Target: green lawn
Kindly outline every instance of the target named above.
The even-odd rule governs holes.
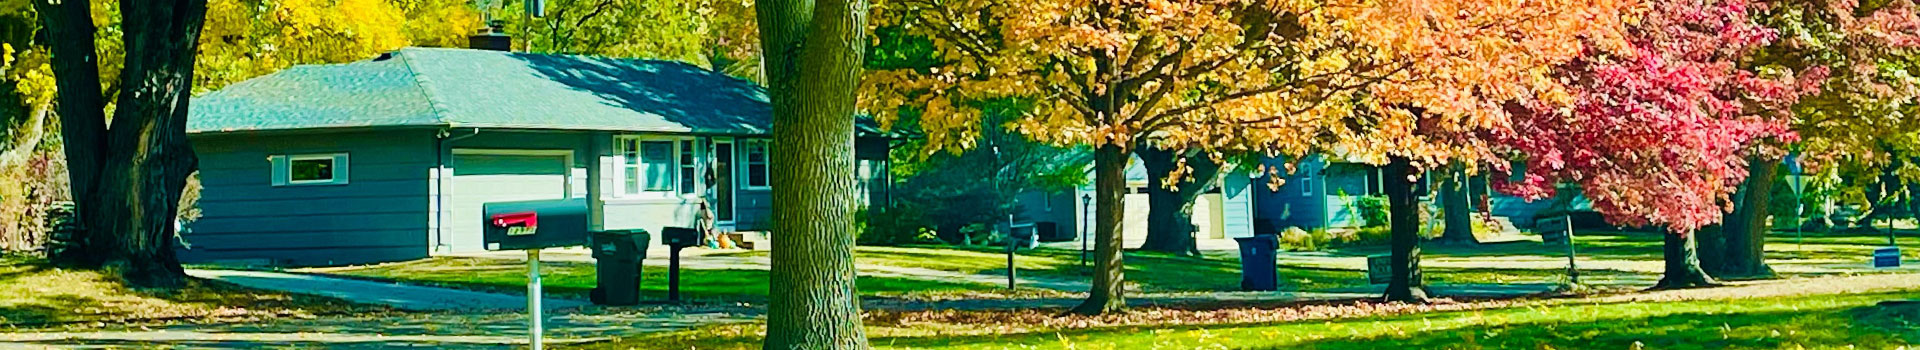
[[[1238,255],[1212,251],[1202,258],[1145,252],[1128,252],[1126,258],[1126,280],[1137,290],[1151,292],[1234,291],[1239,289],[1240,271]],[[965,273],[1004,274],[1007,256],[993,248],[915,246],[911,247],[856,247],[855,259],[864,264],[922,268]],[[1428,267],[1424,269],[1430,283],[1457,284],[1476,283],[1555,283],[1565,278],[1561,269],[1473,269]],[[1016,258],[1020,276],[1070,281],[1087,281],[1088,277],[1080,264],[1078,250],[1041,249],[1022,250]],[[1365,270],[1293,266],[1281,266],[1279,270],[1283,290],[1319,290],[1369,286]],[[1618,276],[1636,273],[1609,270],[1582,270],[1584,276]],[[750,251],[731,254],[748,255],[765,255],[764,251]]]
[[[1894,349],[1920,343],[1920,305],[1878,306],[1880,301],[1920,298],[1920,291],[1881,294],[1808,296],[1756,299],[1621,303],[1568,303],[1538,302],[1510,308],[1276,323],[1239,323],[1227,318],[1216,324],[1181,326],[1130,326],[1067,330],[1038,328],[983,335],[941,335],[937,324],[915,324],[922,331],[870,328],[875,349],[982,350],[1003,349],[1537,349]],[[598,349],[623,349],[646,343],[645,349],[756,349],[761,325],[732,325],[591,345]]]
[[[169,321],[295,317],[350,312],[383,312],[385,308],[355,304],[333,299],[250,289],[223,283],[189,279],[186,286],[177,290],[145,290],[128,288],[111,275],[100,271],[68,269],[52,266],[37,258],[0,257],[0,331],[16,328],[53,328],[88,327],[124,323],[147,323]]]
[[[405,262],[360,266],[294,270],[298,272],[310,272],[370,279],[510,293],[525,293],[526,266],[521,261],[496,259],[439,257]],[[768,272],[763,270],[734,270],[683,269],[680,276],[682,298],[693,300],[764,300],[768,289]],[[862,277],[857,280],[859,292],[865,296],[907,296],[995,289],[990,286],[949,282],[896,278]],[[588,263],[542,262],[543,292],[564,297],[585,299],[596,282],[594,265]],[[668,271],[664,266],[647,265],[643,268],[641,288],[644,300],[660,300],[666,296]]]
[[[1804,259],[1847,260],[1868,261],[1873,249],[1886,246],[1887,240],[1884,233],[1856,232],[1826,234],[1816,233],[1802,233],[1803,239],[1790,231],[1776,231],[1767,237],[1767,259],[1785,261]],[[1629,231],[1624,232],[1591,230],[1576,232],[1576,246],[1579,256],[1610,260],[1657,261],[1661,259],[1663,239],[1658,233]],[[1485,257],[1508,256],[1565,256],[1565,245],[1515,242],[1477,246],[1446,246],[1431,244],[1424,245],[1422,252],[1430,257]],[[1902,254],[1910,258],[1920,259],[1920,233],[1902,231],[1897,233],[1897,242],[1904,248]],[[1361,246],[1331,250],[1334,254],[1356,256],[1387,254],[1387,248],[1383,246]]]
[[[524,291],[524,267],[517,261],[462,258],[435,258],[410,262],[353,267],[300,270],[378,279],[515,293]],[[1145,252],[1129,252],[1126,257],[1126,279],[1130,289],[1143,292],[1181,292],[1234,291],[1239,289],[1240,269],[1237,253],[1213,252],[1200,258]],[[855,247],[855,259],[862,264],[918,268],[973,274],[1004,274],[1007,256],[997,247],[910,246],[906,247]],[[691,299],[764,300],[767,280],[765,270],[687,270],[682,277],[683,296]],[[1770,236],[1769,255],[1779,263],[1790,257],[1864,260],[1868,252],[1884,243],[1884,237],[1868,233],[1826,236],[1809,235],[1801,252],[1793,237]],[[859,281],[859,290],[865,296],[922,297],[964,294],[1008,295],[997,285],[922,279],[863,277]],[[1428,267],[1423,270],[1430,284],[1481,284],[1558,283],[1564,279],[1564,271],[1557,267],[1549,269]],[[1588,232],[1577,238],[1583,257],[1640,261],[1660,260],[1661,237],[1652,233]],[[1016,260],[1021,277],[1081,283],[1090,279],[1081,265],[1078,250],[1044,249],[1021,250]],[[1331,290],[1368,287],[1365,270],[1300,266],[1280,266],[1282,290]],[[1422,251],[1430,257],[1499,259],[1504,256],[1557,256],[1564,253],[1563,247],[1530,243],[1513,243],[1465,247],[1430,245]],[[546,290],[564,296],[583,298],[594,284],[593,265],[578,263],[547,263]],[[643,291],[651,300],[665,296],[665,268],[651,264],[644,270]],[[1601,279],[1648,275],[1644,273],[1590,269],[1582,271],[1583,277]],[[1382,247],[1356,247],[1337,250],[1333,254],[1357,256],[1386,253]],[[743,256],[765,256],[765,250],[716,253]],[[1920,247],[1920,237],[1902,237],[1904,243]],[[1920,254],[1920,249],[1907,249],[1906,254]]]

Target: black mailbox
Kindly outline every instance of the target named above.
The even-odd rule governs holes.
[[[585,245],[587,241],[590,218],[586,199],[553,200],[485,203],[483,207],[483,240],[486,250],[518,250]]]
[[[696,246],[700,245],[701,236],[698,231],[690,228],[680,227],[664,227],[662,230],[662,244],[674,248],[682,248]]]

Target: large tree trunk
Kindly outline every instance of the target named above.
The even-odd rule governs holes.
[[[1725,261],[1728,249],[1728,237],[1737,234],[1743,230],[1744,221],[1740,219],[1746,209],[1743,203],[1748,191],[1748,183],[1744,182],[1736,186],[1736,191],[1732,196],[1733,210],[1723,214],[1720,224],[1701,228],[1695,232],[1694,241],[1696,242],[1700,263],[1703,269],[1713,276],[1722,276],[1727,274]]]
[[[47,0],[31,0],[45,29],[52,60],[51,64],[56,80],[57,99],[56,103],[68,166],[70,195],[75,201],[75,216],[81,218],[98,216],[90,214],[97,206],[91,195],[105,149],[105,100],[102,95],[97,53],[93,37],[96,30],[90,14],[88,1],[74,0],[51,3]],[[58,263],[81,266],[99,266],[102,256],[96,254],[91,230],[86,230],[86,223],[77,219],[80,229],[70,237],[71,247],[50,252],[49,258]]]
[[[1442,202],[1445,224],[1443,233],[1439,240],[1442,244],[1470,245],[1480,243],[1473,232],[1472,217],[1473,211],[1471,206],[1472,194],[1468,187],[1470,182],[1465,170],[1464,164],[1454,163],[1450,165],[1447,178],[1440,184],[1441,190],[1439,198]]]
[[[1768,277],[1773,275],[1772,269],[1765,263],[1764,252],[1765,237],[1769,230],[1768,218],[1771,206],[1771,196],[1780,159],[1750,158],[1749,175],[1742,190],[1745,194],[1737,198],[1735,215],[1723,225],[1728,228],[1737,228],[1724,231],[1724,252],[1720,270],[1714,275],[1722,278],[1735,277],[1747,278],[1754,277]]]
[[[1095,150],[1095,194],[1094,267],[1093,282],[1087,299],[1070,312],[1087,315],[1096,315],[1118,310],[1125,306],[1123,281],[1124,271],[1122,248],[1122,222],[1124,211],[1124,198],[1126,186],[1125,171],[1128,155],[1121,147],[1113,145],[1103,145]]]
[[[1149,205],[1147,237],[1140,250],[1197,255],[1198,251],[1194,235],[1197,229],[1192,222],[1192,211],[1195,200],[1214,184],[1213,180],[1221,170],[1220,164],[1201,154],[1183,155],[1177,150],[1162,149],[1143,144],[1136,147],[1135,153],[1140,156],[1148,177],[1149,185],[1147,190]],[[1180,158],[1185,158],[1189,171],[1171,189],[1167,185],[1169,178],[1177,169]]]
[[[1663,253],[1665,268],[1664,276],[1653,289],[1670,289],[1709,286],[1716,283],[1701,267],[1693,234],[1681,234],[1668,232],[1663,234],[1665,238]]]
[[[1390,237],[1391,255],[1390,260],[1391,274],[1385,294],[1386,301],[1413,302],[1424,302],[1427,297],[1419,264],[1419,234],[1420,224],[1418,199],[1413,190],[1419,174],[1407,157],[1391,157],[1383,172],[1387,178],[1382,183],[1389,202]]]
[[[1701,228],[1695,232],[1694,237],[1699,254],[1700,263],[1703,269],[1711,275],[1722,276],[1726,274],[1725,259],[1728,247],[1726,237],[1739,229],[1730,223],[1738,217],[1738,208],[1734,212],[1730,212],[1723,215],[1723,221],[1721,225],[1707,226]],[[1739,196],[1735,195],[1736,203]]]
[[[123,1],[121,5],[123,38],[126,56],[120,78],[121,91],[109,129],[104,118],[105,104],[100,89],[88,0],[67,0],[56,3],[35,1],[54,45],[53,54],[71,184],[81,224],[73,249],[55,255],[56,261],[84,266],[103,266],[119,271],[125,280],[135,286],[171,287],[180,285],[185,275],[174,254],[175,223],[181,192],[188,176],[197,166],[197,160],[186,138],[185,127],[199,35],[206,11],[206,0]]]
[[[765,349],[865,349],[869,347],[862,325],[852,250],[856,237],[854,227],[855,197],[853,116],[856,90],[864,57],[866,4],[858,0],[772,0],[756,4],[775,126],[772,180],[773,226],[769,298]]]

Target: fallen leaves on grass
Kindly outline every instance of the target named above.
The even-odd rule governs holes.
[[[1315,302],[1309,303],[1229,305],[1211,308],[1177,307],[1135,307],[1122,312],[1098,316],[1062,315],[1058,309],[982,310],[935,310],[913,311],[873,310],[866,312],[867,326],[915,330],[919,332],[931,331],[943,335],[1000,334],[1050,330],[1076,329],[1129,326],[1211,325],[1215,324],[1264,323],[1406,314],[1423,312],[1469,310],[1512,306],[1522,302],[1510,300],[1496,300],[1467,302],[1439,299],[1426,304],[1389,303],[1369,301]],[[897,334],[903,336],[920,334]]]
[[[305,318],[321,314],[349,312],[384,312],[386,308],[349,303],[335,299],[250,289],[224,283],[193,279],[177,290],[127,288],[116,278],[100,271],[58,268],[35,260],[13,258],[0,262],[0,279],[8,282],[0,285],[0,328],[93,328],[132,323],[144,324],[207,320],[241,321],[284,317]]]

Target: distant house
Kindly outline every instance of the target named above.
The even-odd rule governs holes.
[[[190,261],[241,261],[285,265],[331,265],[415,259],[435,254],[482,251],[480,207],[489,202],[573,198],[589,199],[595,229],[643,228],[656,233],[664,226],[691,226],[699,203],[712,204],[722,230],[761,231],[769,227],[770,110],[763,90],[752,83],[694,66],[675,62],[460,49],[408,48],[358,63],[297,66],[196,97],[192,102],[188,130],[200,159],[203,217],[190,224],[181,257]],[[864,174],[882,173],[885,151],[861,150]]]
[[[1226,169],[1214,179],[1215,185],[1204,193],[1195,201],[1192,213],[1193,223],[1198,229],[1194,236],[1203,239],[1218,239],[1241,235],[1251,235],[1253,228],[1253,203],[1255,191],[1248,170],[1242,169]],[[1070,191],[1047,192],[1033,191],[1025,193],[1018,197],[1020,211],[1016,214],[1017,224],[1050,223],[1039,226],[1052,226],[1063,237],[1077,237],[1092,232],[1094,185],[1090,182]],[[1147,192],[1149,176],[1136,156],[1130,161],[1126,171],[1127,189],[1122,227],[1127,247],[1137,247],[1146,236],[1149,205]],[[1087,170],[1088,180],[1093,178],[1092,169],[1090,165]]]
[[[1267,220],[1276,229],[1295,227],[1309,230],[1319,228],[1356,228],[1366,225],[1360,213],[1360,201],[1366,197],[1383,195],[1381,167],[1372,165],[1315,155],[1295,164],[1295,171],[1289,174],[1282,170],[1278,176],[1283,180],[1277,189],[1267,186],[1273,179],[1265,175],[1255,181],[1255,204],[1256,220]],[[1491,208],[1481,208],[1481,201],[1471,201],[1474,208],[1510,222],[1517,228],[1532,228],[1535,214],[1548,208],[1552,200],[1536,200],[1532,201],[1488,190],[1487,179],[1484,175],[1474,177],[1467,186],[1475,198],[1487,198],[1485,203]],[[1432,176],[1427,176],[1414,189],[1424,203],[1430,203],[1436,193]],[[1264,160],[1267,166],[1285,169],[1287,159],[1269,158]],[[1590,208],[1583,197],[1575,201],[1576,208]]]

